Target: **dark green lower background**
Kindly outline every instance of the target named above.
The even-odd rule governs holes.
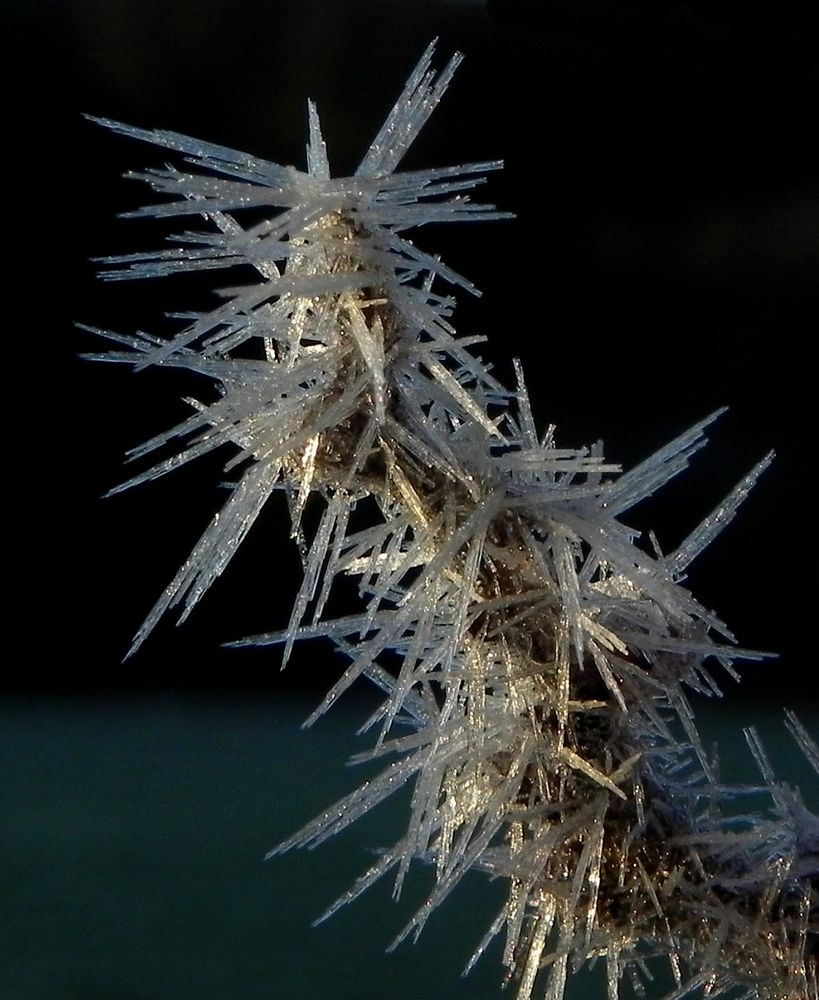
[[[308,699],[225,700],[156,696],[61,700],[9,699],[0,708],[2,908],[7,915],[0,940],[1,1000],[363,1000],[418,998],[493,998],[501,995],[498,948],[493,948],[466,981],[458,975],[502,899],[503,887],[477,876],[467,881],[431,920],[417,945],[405,944],[388,956],[383,951],[422,898],[431,873],[419,869],[396,907],[385,884],[316,929],[309,924],[371,861],[366,849],[398,839],[407,803],[405,794],[318,850],[263,862],[265,852],[356,784],[360,776],[344,766],[345,758],[369,744],[353,734],[372,708],[362,697],[336,709],[308,733],[298,727],[312,706]],[[720,739],[723,774],[730,780],[753,778],[753,766],[741,735],[742,725],[757,724],[783,779],[801,783],[805,797],[819,807],[819,790],[793,748],[776,711],[742,701],[738,706],[706,705],[698,712],[706,740]],[[574,998],[602,996],[602,971],[575,984]],[[810,732],[819,733],[816,711],[802,716]]]

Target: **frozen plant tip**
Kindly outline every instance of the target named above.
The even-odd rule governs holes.
[[[452,324],[452,287],[475,291],[468,281],[407,239],[407,231],[424,223],[500,219],[506,214],[469,200],[469,193],[499,161],[399,173],[396,168],[447,88],[459,56],[436,75],[429,46],[353,176],[333,179],[315,107],[310,103],[306,173],[166,131],[146,131],[96,118],[110,129],[181,153],[181,165],[133,174],[166,199],[132,216],[202,217],[207,229],[176,235],[171,249],[103,259],[108,279],[164,276],[184,271],[251,266],[255,280],[227,290],[213,311],[182,315],[183,327],[171,338],[95,330],[119,346],[95,359],[182,368],[207,377],[216,389],[213,402],[193,401],[191,417],[130,453],[135,460],[176,445],[176,450],[118,489],[144,482],[224,445],[235,477],[231,495],[134,637],[133,653],[167,610],[179,605],[183,619],[229,562],[273,490],[285,491],[305,573],[287,627],[236,645],[283,645],[285,662],[296,639],[331,637],[351,663],[310,719],[318,717],[360,676],[379,687],[384,701],[369,723],[375,743],[360,759],[386,758],[384,772],[332,807],[273,852],[324,841],[409,781],[413,786],[406,831],[325,915],[390,873],[397,894],[414,859],[433,864],[436,882],[427,900],[396,940],[419,933],[430,914],[473,869],[506,879],[508,897],[469,965],[498,934],[504,938],[503,961],[520,998],[562,999],[568,976],[586,963],[603,963],[609,998],[643,986],[653,955],[668,960],[677,998],[690,993],[785,1000],[819,997],[819,822],[795,791],[777,783],[756,734],[748,736],[763,779],[759,787],[725,785],[701,744],[685,689],[719,696],[712,664],[734,676],[733,660],[764,656],[738,647],[728,628],[681,586],[689,565],[734,515],[771,458],[764,458],[672,553],[643,545],[621,516],[688,467],[715,413],[625,474],[604,459],[601,445],[569,450],[535,427],[521,365],[511,390],[499,383]],[[338,576],[357,578],[361,610],[338,620],[326,615],[328,595]],[[795,716],[787,724],[815,770],[819,771],[819,749]],[[323,502],[318,527],[306,538],[301,516],[311,495]],[[771,796],[768,812],[750,813],[735,806],[750,791]],[[363,500],[373,515],[365,528],[349,516]]]

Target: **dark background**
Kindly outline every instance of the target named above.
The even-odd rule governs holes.
[[[692,570],[692,590],[734,629],[743,645],[778,652],[777,686],[804,697],[817,687],[807,623],[816,592],[810,487],[814,420],[812,343],[819,309],[819,156],[815,147],[817,65],[808,24],[788,4],[501,3],[492,10],[477,2],[269,2],[71,0],[62,4],[18,5],[11,40],[20,35],[21,136],[12,147],[9,209],[35,242],[21,277],[34,305],[16,347],[46,390],[24,425],[45,419],[24,450],[25,514],[42,503],[47,513],[31,529],[40,557],[30,561],[23,611],[37,617],[40,670],[14,672],[6,684],[68,690],[213,686],[267,691],[282,684],[324,689],[337,664],[276,676],[275,654],[220,651],[218,643],[286,622],[299,564],[282,526],[283,505],[271,504],[246,546],[182,631],[162,626],[136,657],[119,667],[131,635],[221,502],[217,485],[225,454],[113,500],[98,497],[125,477],[122,453],[189,412],[178,398],[201,387],[164,372],[133,373],[77,360],[76,352],[100,347],[70,323],[170,332],[162,311],[208,305],[211,276],[106,285],[97,281],[89,257],[159,246],[167,231],[159,224],[114,218],[152,197],[142,185],[121,178],[126,169],[161,164],[171,154],[109,133],[81,118],[83,112],[202,137],[282,162],[304,165],[305,98],[317,100],[335,172],[352,170],[426,43],[440,35],[441,64],[455,47],[467,54],[450,92],[406,161],[408,167],[503,157],[507,168],[480,193],[519,216],[514,222],[421,230],[415,239],[477,282],[485,297],[460,304],[460,330],[489,334],[488,356],[511,382],[511,356],[522,358],[540,423],[557,423],[559,441],[574,447],[603,437],[609,458],[630,465],[719,406],[730,406],[692,471],[630,517],[638,527],[653,527],[667,551],[772,447],[779,457],[736,521]],[[770,697],[770,666],[746,669],[745,697]],[[45,666],[70,660],[63,675]]]
[[[114,218],[152,197],[142,185],[120,178],[125,169],[161,164],[170,153],[110,134],[80,117],[83,112],[202,137],[278,161],[304,165],[306,97],[317,100],[335,172],[353,169],[426,43],[439,34],[441,63],[455,47],[467,54],[450,92],[406,161],[408,167],[503,157],[507,168],[481,194],[519,215],[514,222],[419,230],[415,239],[476,281],[485,297],[460,304],[459,329],[490,335],[485,353],[511,382],[511,356],[522,358],[540,424],[557,423],[559,441],[574,447],[603,437],[609,458],[629,466],[719,406],[730,406],[692,472],[630,517],[638,527],[653,527],[667,551],[771,448],[779,457],[736,521],[692,570],[692,590],[734,629],[743,645],[780,652],[777,687],[805,697],[815,691],[815,669],[806,627],[816,594],[810,480],[814,421],[812,345],[819,307],[819,157],[815,148],[816,64],[809,27],[794,8],[758,4],[498,3],[495,15],[478,2],[269,2],[68,0],[60,4],[12,4],[19,100],[11,109],[25,114],[11,156],[10,208],[20,234],[35,237],[22,277],[34,307],[14,348],[45,389],[39,405],[25,412],[25,515],[41,504],[47,512],[30,530],[39,557],[28,561],[23,613],[37,618],[38,670],[12,671],[5,684],[33,689],[193,688],[214,685],[259,691],[282,685],[324,689],[335,664],[276,676],[275,654],[220,651],[220,642],[283,624],[299,576],[295,551],[284,535],[282,505],[271,504],[243,551],[182,630],[161,626],[137,657],[120,666],[131,635],[221,502],[217,485],[225,454],[113,500],[98,497],[124,478],[123,451],[188,414],[178,397],[201,388],[165,372],[133,373],[80,361],[75,353],[100,347],[70,323],[170,332],[162,311],[208,305],[211,276],[106,285],[96,281],[91,256],[159,246],[167,231],[159,224]],[[771,667],[746,669],[745,697],[769,698]],[[45,666],[70,660],[64,672]]]
[[[343,667],[327,644],[304,646],[281,674],[276,651],[224,651],[221,642],[285,624],[300,568],[276,497],[243,548],[182,629],[163,623],[135,657],[121,664],[129,639],[218,507],[222,455],[110,500],[99,496],[124,478],[122,453],[188,413],[178,398],[201,388],[166,372],[133,373],[77,359],[98,345],[71,322],[168,333],[163,311],[207,306],[209,279],[101,284],[88,257],[158,247],[163,226],[114,218],[151,197],[122,172],[163,163],[170,154],[105,132],[81,118],[83,112],[181,132],[303,167],[307,96],[317,101],[335,173],[353,170],[427,42],[440,35],[440,66],[456,47],[467,55],[447,96],[405,162],[416,167],[503,157],[507,166],[480,195],[518,214],[516,221],[418,232],[415,240],[476,282],[485,297],[461,303],[455,320],[461,332],[489,334],[485,354],[511,382],[511,356],[522,358],[540,426],[553,421],[566,447],[605,439],[607,457],[628,467],[719,406],[729,405],[691,471],[627,518],[671,549],[769,449],[779,456],[736,520],[691,570],[691,590],[733,628],[742,645],[780,653],[775,663],[746,665],[741,689],[725,679],[730,701],[700,709],[733,756],[742,724],[768,725],[776,749],[782,707],[794,707],[819,731],[814,624],[817,591],[813,488],[819,191],[815,33],[799,4],[582,0],[530,3],[316,0],[67,0],[3,4],[7,86],[5,219],[9,251],[22,263],[5,290],[22,317],[8,329],[6,379],[9,435],[7,573],[15,597],[4,673],[4,753],[15,907],[27,944],[14,946],[9,1000],[158,1000],[436,996],[435,934],[450,933],[445,916],[422,945],[381,962],[380,951],[410,912],[360,904],[354,923],[301,931],[365,864],[354,832],[344,862],[332,852],[260,868],[260,854],[354,781],[324,767],[363,747],[348,735],[366,713],[368,693],[356,692],[319,734],[298,735],[296,726]],[[496,957],[464,985],[455,976],[491,915],[491,906],[440,974],[444,996],[495,996]],[[333,970],[322,983],[297,977],[313,966]],[[224,860],[244,850],[234,872]]]

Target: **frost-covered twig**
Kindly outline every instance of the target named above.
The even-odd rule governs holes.
[[[216,310],[191,316],[172,339],[97,331],[120,346],[96,359],[183,368],[209,378],[218,393],[214,403],[193,401],[191,417],[132,452],[135,460],[178,444],[177,450],[119,488],[145,482],[224,444],[238,473],[231,495],[138,631],[132,653],[169,608],[180,605],[184,619],[228,563],[273,490],[285,490],[305,572],[287,628],[236,644],[283,645],[285,661],[297,639],[330,636],[351,663],[311,718],[317,718],[361,675],[385,695],[370,725],[376,735],[368,758],[388,758],[384,770],[276,849],[316,844],[333,835],[409,781],[413,787],[407,830],[326,914],[390,873],[397,893],[414,859],[435,865],[435,888],[396,940],[416,934],[468,871],[482,870],[507,880],[508,899],[472,958],[503,933],[503,960],[522,1000],[537,995],[560,1000],[569,973],[588,961],[605,960],[610,998],[617,997],[624,974],[638,984],[650,955],[667,956],[681,996],[696,989],[763,998],[817,998],[819,823],[794,792],[776,782],[756,734],[748,737],[772,803],[768,812],[736,816],[733,806],[749,789],[724,785],[701,743],[684,689],[718,694],[712,663],[734,675],[732,661],[766,655],[738,648],[728,628],[681,585],[690,564],[730,520],[772,458],[766,456],[673,553],[645,549],[621,517],[689,466],[715,413],[625,474],[604,460],[601,444],[569,450],[535,427],[521,365],[511,390],[500,384],[452,326],[452,287],[474,292],[470,282],[409,240],[406,231],[429,222],[493,220],[506,215],[468,195],[499,162],[397,172],[400,161],[439,101],[459,60],[434,73],[430,45],[353,176],[333,179],[315,107],[310,103],[306,173],[164,131],[146,131],[104,120],[100,124],[181,154],[181,164],[135,174],[166,199],[133,215],[167,218],[201,216],[207,228],[177,235],[173,249],[104,259],[106,278],[136,278],[246,265],[256,280],[228,290]],[[338,620],[326,616],[327,598],[337,576],[357,578],[361,611]],[[303,533],[301,516],[311,495],[324,501],[313,537]],[[819,750],[793,716],[789,727],[816,769]],[[352,527],[351,514],[365,500],[375,513],[367,527]]]

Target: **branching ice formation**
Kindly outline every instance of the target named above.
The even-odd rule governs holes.
[[[568,974],[588,962],[603,961],[611,1000],[627,980],[639,993],[652,955],[666,956],[677,984],[674,998],[694,992],[771,1000],[819,997],[819,821],[790,788],[777,783],[756,733],[747,735],[763,779],[759,788],[726,786],[702,746],[684,688],[718,695],[711,662],[733,675],[732,661],[764,655],[739,648],[726,626],[681,586],[688,566],[733,516],[772,457],[763,459],[673,553],[645,549],[620,517],[681,472],[704,443],[708,417],[627,473],[604,461],[601,445],[567,450],[536,428],[521,367],[513,390],[501,385],[453,327],[450,286],[476,292],[469,282],[409,240],[405,232],[424,223],[500,219],[505,213],[471,202],[468,195],[499,162],[404,172],[395,169],[446,90],[460,57],[435,75],[430,45],[353,176],[332,179],[316,108],[310,103],[306,173],[165,131],[146,131],[97,118],[110,129],[179,152],[183,165],[133,174],[166,199],[131,215],[165,218],[201,216],[208,230],[179,233],[172,249],[104,259],[106,279],[137,278],[243,265],[255,279],[221,293],[224,302],[210,312],[188,314],[174,338],[97,331],[120,346],[98,360],[179,367],[206,376],[217,389],[216,402],[191,401],[191,417],[132,452],[131,459],[178,448],[118,489],[142,483],[226,444],[237,476],[232,493],[134,637],[133,653],[167,610],[180,605],[183,619],[224,569],[273,490],[285,490],[305,572],[287,628],[237,643],[284,646],[285,661],[296,640],[329,635],[351,663],[311,718],[321,715],[360,675],[369,678],[385,695],[369,726],[378,734],[367,758],[391,758],[384,771],[276,849],[316,844],[341,830],[407,782],[414,783],[407,831],[327,912],[327,916],[390,872],[397,894],[413,859],[435,865],[435,889],[396,940],[416,934],[468,871],[480,870],[506,878],[508,897],[469,965],[502,933],[504,963],[520,997],[562,998]],[[359,581],[361,612],[336,620],[324,616],[334,579],[351,575]],[[772,799],[768,812],[736,815],[735,801],[764,790]],[[795,717],[788,727],[818,773],[819,749]],[[301,518],[311,495],[324,501],[318,528],[306,539]],[[376,512],[368,528],[351,528],[350,514],[365,499]]]

